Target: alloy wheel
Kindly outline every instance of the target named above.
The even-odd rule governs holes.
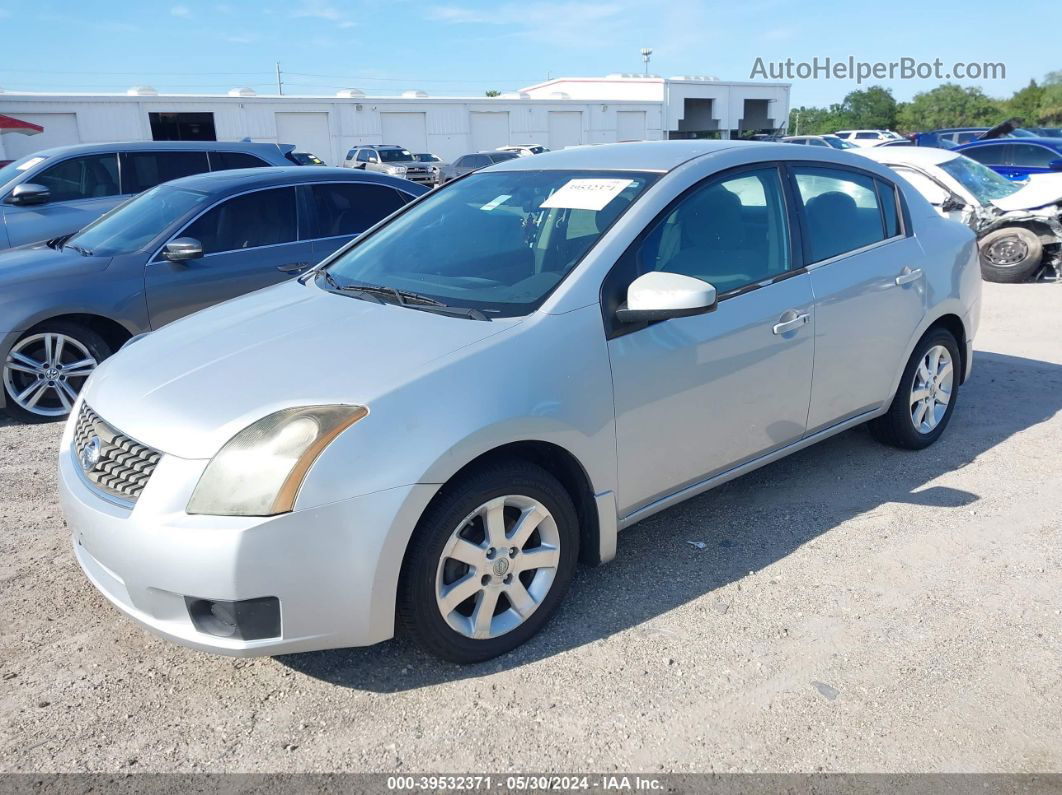
[[[80,341],[63,333],[46,332],[29,336],[17,342],[8,354],[3,369],[3,380],[9,399],[25,411],[44,417],[60,417],[70,412],[85,381],[98,365],[97,360]]]
[[[910,406],[911,418],[916,430],[923,434],[931,433],[938,425],[946,413],[951,397],[954,381],[954,364],[947,348],[941,345],[935,345],[927,350],[915,371],[910,394]]]
[[[537,500],[522,495],[507,495],[489,500],[470,513],[453,532],[444,547],[438,564],[435,587],[438,610],[451,628],[468,638],[491,639],[511,631],[525,622],[544,600],[552,587],[560,560],[560,534],[556,521],[547,508]]]

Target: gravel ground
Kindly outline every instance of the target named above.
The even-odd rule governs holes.
[[[0,425],[0,771],[612,771],[1062,771],[1062,341],[1062,285],[987,285],[975,369],[942,442],[919,454],[885,449],[858,428],[646,521],[622,534],[615,563],[580,571],[567,602],[544,633],[513,655],[464,669],[432,660],[401,640],[367,648],[249,660],[214,657],[159,641],[123,618],[86,582],[74,560],[55,493],[54,458],[60,426]]]

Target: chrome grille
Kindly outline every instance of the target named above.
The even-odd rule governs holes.
[[[73,436],[72,453],[78,466],[88,480],[106,494],[130,502],[135,502],[143,491],[161,457],[161,453],[121,433],[105,422],[84,402],[79,413]],[[94,465],[87,468],[82,453],[95,436],[99,438],[99,455]]]

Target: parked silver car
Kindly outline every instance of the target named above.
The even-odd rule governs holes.
[[[401,629],[435,655],[464,663],[510,651],[538,631],[564,597],[579,559],[598,564],[615,556],[618,531],[696,494],[862,422],[887,443],[917,450],[935,442],[948,425],[971,367],[981,288],[974,234],[939,215],[914,189],[881,164],[837,150],[766,143],[671,141],[585,147],[506,161],[423,196],[301,278],[198,313],[134,342],[100,367],[86,386],[59,446],[59,490],[78,560],[89,579],[124,613],[174,641],[225,654],[262,655],[377,643]]]
[[[78,233],[43,244],[0,252],[0,355],[2,382],[0,408],[25,421],[43,421],[67,415],[90,372],[128,339],[204,307],[282,281],[305,270],[427,189],[392,177],[324,168],[248,169],[186,177],[149,190],[108,213]]]
[[[265,166],[290,166],[297,163],[290,155],[295,146],[246,142],[131,142],[67,146],[44,150],[15,161],[0,169],[0,249],[38,242],[75,232],[127,198],[169,180],[202,172]]]
[[[437,178],[439,184],[443,184],[464,175],[491,165],[518,158],[519,154],[509,151],[490,151],[463,155],[457,158],[451,163],[445,165],[440,171]]]
[[[438,167],[421,161],[408,150],[402,147],[393,145],[368,145],[349,149],[342,165],[344,167],[376,172],[404,178],[417,183],[429,185],[435,184]]]

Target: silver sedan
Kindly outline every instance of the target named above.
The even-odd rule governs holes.
[[[622,144],[574,149],[506,161],[416,200],[298,279],[200,312],[136,340],[98,368],[79,397],[60,444],[60,491],[78,559],[87,576],[118,608],[150,629],[179,643],[224,654],[258,655],[377,643],[404,631],[435,655],[461,662],[484,660],[512,649],[540,630],[569,589],[577,562],[601,564],[615,556],[619,531],[672,505],[862,422],[884,443],[910,449],[926,448],[945,432],[971,368],[981,286],[973,232],[939,216],[917,192],[882,165],[841,151],[779,144],[687,141]]]

